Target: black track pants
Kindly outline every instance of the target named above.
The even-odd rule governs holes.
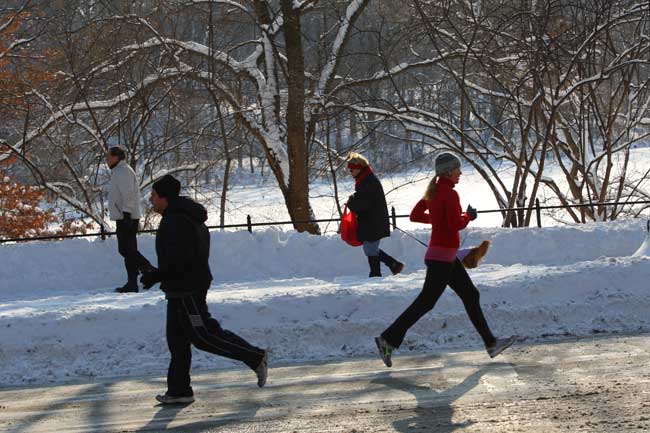
[[[190,385],[191,344],[201,350],[243,362],[252,369],[256,368],[263,358],[264,350],[251,345],[242,338],[231,332],[222,328],[218,321],[212,318],[208,310],[206,299],[206,291],[181,298],[168,299],[167,314],[166,336],[171,358],[168,371],[168,394],[176,396],[192,395],[192,389]]]

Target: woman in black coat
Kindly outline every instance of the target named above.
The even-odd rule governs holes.
[[[380,249],[380,239],[390,236],[389,216],[382,186],[379,180],[373,172],[366,158],[357,153],[351,153],[348,158],[348,168],[355,179],[355,193],[348,198],[347,207],[356,214],[358,222],[357,239],[363,243],[364,252],[367,256],[370,269],[369,277],[381,277],[380,263],[384,263],[391,271],[393,275],[400,273],[405,265],[390,256]]]

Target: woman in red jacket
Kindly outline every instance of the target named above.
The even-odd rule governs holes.
[[[479,302],[480,295],[460,261],[456,256],[460,243],[459,231],[465,228],[469,222],[477,217],[477,211],[469,205],[466,212],[462,212],[458,194],[454,189],[461,175],[461,161],[452,153],[443,153],[437,156],[435,163],[436,176],[430,181],[423,199],[418,202],[410,214],[411,221],[432,224],[432,232],[425,258],[427,269],[423,290],[411,305],[375,340],[383,361],[389,368],[392,364],[391,357],[392,351],[401,345],[406,333],[420,318],[434,307],[447,285],[459,295],[473,324],[481,336],[490,357],[495,357],[514,342],[514,337],[499,339],[494,337],[486,321]]]

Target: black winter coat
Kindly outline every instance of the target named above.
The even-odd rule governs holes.
[[[155,242],[158,261],[158,269],[161,282],[161,288],[166,294],[166,298],[174,298],[183,297],[196,292],[207,291],[212,280],[212,275],[209,267],[210,235],[205,223],[207,219],[207,211],[203,206],[186,197],[180,197],[171,201],[163,214],[158,229]]]
[[[358,224],[357,237],[359,241],[376,241],[390,236],[389,216],[383,188],[378,178],[371,172],[357,184],[355,186],[355,193],[348,199],[348,208],[357,215]]]

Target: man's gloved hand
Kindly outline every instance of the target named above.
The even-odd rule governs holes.
[[[143,287],[143,289],[147,290],[151,288],[155,284],[161,281],[160,274],[159,270],[157,268],[151,267],[151,269],[143,272],[141,276],[140,281]]]
[[[476,219],[478,215],[477,210],[470,205],[468,205],[466,211],[467,215],[469,216],[471,221],[475,220]]]

